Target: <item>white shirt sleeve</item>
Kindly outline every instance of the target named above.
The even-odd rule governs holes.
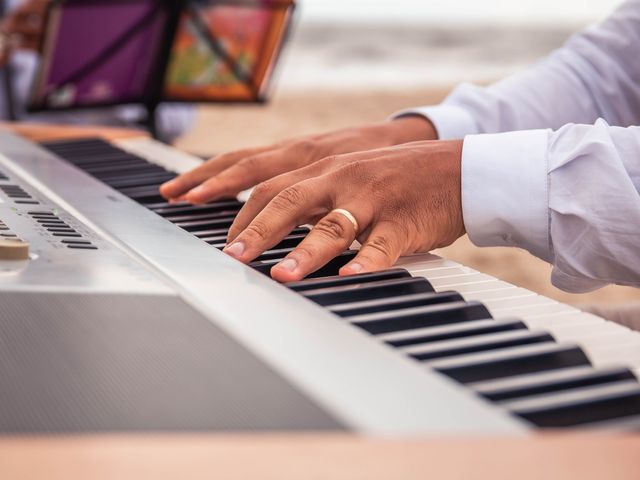
[[[553,264],[552,282],[566,291],[583,292],[611,283],[640,286],[640,134],[640,109],[640,0],[628,0],[608,19],[572,37],[565,46],[529,70],[485,88],[462,84],[440,105],[407,110],[395,115],[424,115],[432,121],[441,139],[465,138],[462,162],[462,197],[465,226],[472,241],[481,246],[512,246],[524,248]]]

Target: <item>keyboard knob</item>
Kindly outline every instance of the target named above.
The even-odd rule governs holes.
[[[29,260],[29,243],[18,239],[2,239],[0,242],[0,260]]]

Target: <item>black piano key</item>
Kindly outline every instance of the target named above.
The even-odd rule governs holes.
[[[227,234],[215,235],[210,235],[205,232],[196,232],[196,235],[204,241],[218,248],[223,248],[226,246],[227,238]],[[289,238],[302,240],[307,235],[309,231],[306,227],[301,227],[303,228],[296,229],[292,232],[293,234],[285,238],[281,243],[273,248],[279,248],[280,245],[284,245],[285,249],[289,244],[286,240]]]
[[[174,203],[170,203],[165,201],[154,204],[146,204],[145,206],[161,216],[171,215],[198,213],[217,212],[223,210],[238,210],[242,208],[243,204],[234,199],[230,200],[228,199],[200,205],[195,205],[184,202]]]
[[[82,169],[87,170],[97,168],[113,166],[134,165],[151,165],[143,159],[130,155],[115,154],[117,155],[96,155],[88,157],[72,158],[74,157],[67,157],[67,160]]]
[[[572,390],[539,395],[531,397],[498,403],[503,407],[534,424],[539,427],[552,428],[571,427],[591,423],[640,415],[640,384],[632,379],[618,382],[579,388]]]
[[[143,163],[135,164],[111,165],[82,169],[86,172],[99,178],[103,175],[109,175],[116,174],[120,175],[131,174],[156,173],[160,167],[152,166],[146,163],[142,162]]]
[[[426,279],[419,277],[415,278],[403,278],[333,287],[310,290],[301,293],[310,300],[322,306],[327,306],[358,301],[372,300],[382,298],[390,298],[402,295],[406,295],[424,293],[433,293],[433,288]]]
[[[636,380],[635,376],[629,369],[621,367],[615,367],[595,369],[590,367],[571,368],[531,374],[472,384],[467,385],[475,392],[492,401],[501,401],[582,387],[628,380]]]
[[[463,323],[401,331],[388,334],[380,335],[378,339],[394,347],[400,347],[461,338],[465,338],[474,336],[500,332],[523,330],[528,330],[526,325],[520,320],[515,319],[497,320],[490,319]]]
[[[424,344],[414,345],[403,348],[402,352],[419,361],[432,360],[479,352],[484,352],[523,345],[551,342],[555,339],[546,332],[531,332],[527,330],[517,330],[513,331],[492,333],[463,338],[445,340]]]
[[[456,292],[443,292],[439,293],[428,293],[408,295],[390,298],[386,298],[334,305],[327,307],[331,312],[344,318],[379,312],[385,312],[430,305],[459,302],[463,302],[464,298]]]
[[[206,220],[183,222],[174,222],[175,225],[189,232],[208,231],[215,229],[225,228],[227,229],[231,227],[235,219],[235,215],[210,220]]]
[[[301,234],[299,235],[293,235],[289,236],[269,250],[265,252],[255,259],[257,261],[269,260],[274,259],[283,258],[295,248],[306,236],[306,234]],[[221,249],[226,246],[226,236],[223,241],[220,239],[216,242],[207,241],[214,247]],[[206,238],[202,240],[208,241],[207,240]]]
[[[221,228],[191,232],[195,236],[201,239],[210,238],[218,238],[222,237],[227,238],[228,233],[230,228],[225,227]]]
[[[174,223],[181,222],[187,222],[201,220],[214,220],[222,218],[232,218],[236,216],[240,209],[226,209],[221,211],[212,212],[184,214],[172,215],[164,215],[164,218]]]
[[[266,251],[256,258],[255,261],[279,260],[283,259],[290,253],[295,249],[293,248],[286,248],[282,249],[274,249]]]
[[[146,172],[140,173],[130,174],[126,174],[122,175],[117,173],[113,174],[105,175],[100,175],[101,180],[110,184],[115,183],[126,180],[136,180],[138,179],[143,180],[151,176],[170,176],[174,178],[177,175],[162,168],[158,167],[157,171]]]
[[[315,272],[309,275],[311,278],[337,275],[340,269],[349,262],[354,259],[358,252],[354,251],[348,250],[333,259]],[[269,276],[272,267],[280,261],[278,260],[269,260],[267,261],[263,261],[253,262],[248,265],[259,272]]]
[[[349,285],[357,283],[362,283],[370,281],[374,281],[401,278],[410,278],[411,274],[405,269],[397,268],[382,271],[345,276],[337,276],[322,278],[307,279],[296,282],[290,282],[285,285],[291,289],[300,292],[307,290]]]
[[[113,188],[118,189],[129,187],[138,187],[161,184],[171,179],[175,178],[175,175],[166,173],[164,174],[156,174],[141,176],[136,176],[130,179],[115,181],[105,179],[101,179]]]
[[[484,305],[478,302],[456,302],[447,304],[439,304],[405,309],[401,310],[376,313],[351,317],[348,320],[355,325],[372,334],[379,334],[411,329],[491,318],[491,315]]]
[[[469,354],[424,363],[425,365],[462,383],[470,383],[501,378],[505,377],[565,368],[590,365],[589,359],[578,345],[550,343],[508,348],[491,352]]]

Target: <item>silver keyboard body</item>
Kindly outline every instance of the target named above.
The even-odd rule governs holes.
[[[119,293],[180,297],[322,407],[349,430],[372,435],[408,436],[430,434],[464,435],[521,434],[530,430],[528,424],[477,396],[452,380],[430,371],[280,285],[228,257],[117,192],[25,140],[4,133],[0,135],[0,170],[30,193],[41,205],[17,205],[6,198],[1,199],[0,216],[14,233],[31,243],[31,260],[24,262],[0,262],[0,291],[92,293]],[[530,326],[544,328],[565,340],[582,344],[596,365],[623,364],[640,370],[640,334],[452,262],[430,254],[403,258],[398,264],[430,280],[437,290],[457,290],[467,299],[482,300],[497,318],[519,316]],[[101,249],[97,252],[65,249],[26,215],[26,210],[52,208]],[[120,147],[179,173],[199,164],[200,160],[144,138],[117,142]]]

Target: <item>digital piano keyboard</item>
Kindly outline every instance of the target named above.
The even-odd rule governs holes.
[[[521,434],[545,427],[640,429],[640,334],[430,253],[403,258],[392,270],[349,277],[336,277],[338,268],[355,255],[348,250],[307,280],[282,286],[268,277],[269,268],[300,242],[308,230],[302,226],[247,267],[221,253],[228,227],[243,203],[227,199],[206,205],[168,204],[158,194],[158,185],[199,164],[200,160],[149,139],[132,139],[110,143],[94,138],[37,145],[4,132],[0,137],[0,430],[7,434],[139,431],[345,430],[374,435],[475,434]]]

